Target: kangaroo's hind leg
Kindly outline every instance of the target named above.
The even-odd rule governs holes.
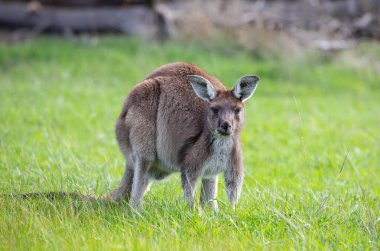
[[[134,174],[133,163],[134,162],[131,161],[127,162],[123,177],[117,189],[116,189],[112,192],[110,196],[112,201],[119,202],[125,200],[129,200],[131,195],[133,180]]]
[[[149,167],[151,163],[152,162],[141,159],[137,159],[135,162],[134,170],[133,183],[131,192],[130,205],[134,208],[136,209],[140,207],[142,203],[142,199],[144,195],[150,184],[148,172]]]
[[[135,86],[130,93],[123,106],[122,112],[116,124],[116,135],[120,147],[127,160],[134,160],[130,168],[134,171],[125,173],[125,179],[133,182],[125,182],[130,185],[124,191],[130,190],[130,202],[131,206],[137,208],[141,205],[143,195],[149,184],[149,178],[148,171],[152,162],[156,160],[156,123],[157,107],[159,96],[159,86],[155,80],[145,80]]]

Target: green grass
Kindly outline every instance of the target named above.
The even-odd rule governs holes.
[[[221,178],[219,186],[220,213],[215,214],[211,211],[189,211],[184,204],[179,177],[175,174],[165,182],[155,183],[145,198],[143,209],[138,213],[131,212],[126,203],[115,205],[94,202],[86,204],[68,199],[53,201],[45,199],[25,200],[0,198],[0,250],[36,249],[49,250],[103,249],[188,250],[210,249],[217,250],[278,249],[343,250],[378,250],[380,246],[380,132],[380,76],[375,65],[369,64],[360,67],[348,60],[369,57],[377,64],[380,60],[380,45],[363,46],[351,52],[349,58],[338,54],[328,56],[312,55],[300,57],[258,57],[234,49],[214,50],[195,45],[182,45],[175,43],[160,45],[127,38],[108,37],[85,41],[42,38],[15,45],[0,44],[0,193],[20,193],[40,191],[69,191],[105,195],[118,185],[123,172],[124,161],[114,138],[114,122],[120,111],[123,99],[134,84],[158,66],[172,61],[188,61],[196,64],[231,87],[241,75],[256,74],[262,78],[254,97],[246,103],[246,126],[242,135],[246,176],[241,199],[235,213],[229,207]],[[343,170],[339,172],[348,153]]]

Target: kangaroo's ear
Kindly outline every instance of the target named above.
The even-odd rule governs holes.
[[[195,92],[197,96],[204,100],[209,102],[213,100],[217,95],[217,93],[213,86],[208,80],[203,77],[196,75],[188,75],[187,78]]]
[[[238,80],[236,84],[232,90],[232,92],[236,98],[240,99],[243,102],[250,98],[254,92],[257,86],[259,79],[257,76],[243,76]]]

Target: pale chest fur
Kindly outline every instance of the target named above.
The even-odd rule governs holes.
[[[231,155],[234,143],[232,139],[228,139],[218,138],[214,140],[212,148],[212,153],[204,163],[202,167],[202,171],[203,177],[209,177],[214,176],[224,171],[231,166]]]

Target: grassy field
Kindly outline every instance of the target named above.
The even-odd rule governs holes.
[[[235,212],[229,207],[221,178],[218,193],[220,212],[216,214],[209,210],[188,211],[183,201],[179,175],[174,175],[166,181],[154,184],[147,195],[141,212],[133,214],[126,203],[112,205],[99,202],[84,203],[70,199],[50,201],[44,198],[29,200],[0,198],[0,250],[87,250],[110,249],[145,250],[239,250],[256,249],[279,250],[283,249],[336,250],[379,250],[380,246],[380,79],[379,71],[380,45],[364,45],[344,54],[324,55],[311,54],[295,57],[260,56],[231,49],[210,49],[195,45],[182,46],[176,43],[154,44],[132,39],[108,37],[88,40],[63,40],[51,38],[42,38],[15,45],[0,44],[0,193],[20,193],[42,191],[68,191],[104,195],[116,187],[122,176],[124,163],[114,137],[114,124],[123,100],[133,85],[158,66],[172,61],[188,61],[196,64],[231,87],[241,75],[258,74],[261,80],[256,92],[246,105],[246,126],[242,135],[246,176],[241,199]]]

